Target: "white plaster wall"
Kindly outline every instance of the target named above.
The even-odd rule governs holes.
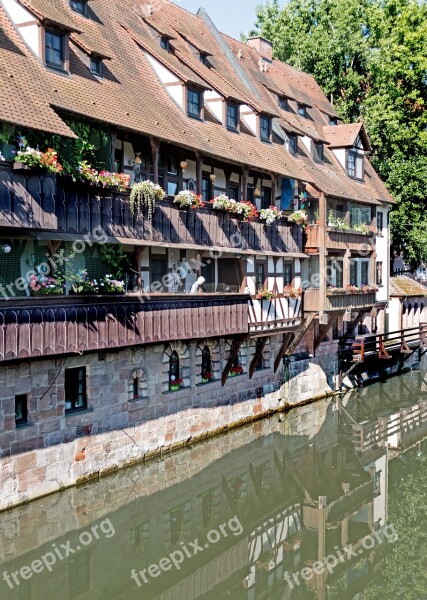
[[[383,276],[383,286],[379,288],[377,295],[377,301],[387,301],[388,297],[390,274],[389,248],[390,244],[390,230],[388,224],[388,206],[383,206],[376,212],[381,212],[383,215],[383,224],[382,237],[376,236],[376,252],[377,256],[376,260],[383,263],[383,268],[382,272]]]
[[[148,53],[144,52],[145,55],[153,69],[171,97],[182,109],[184,106],[184,92],[183,94],[184,87],[180,79],[176,77],[173,73]],[[181,83],[182,85],[175,85]]]
[[[19,24],[26,23],[33,21],[37,21],[36,17],[17,2],[14,0],[0,0],[0,4],[2,4],[14,25],[17,26],[19,32],[23,39],[35,55],[39,57],[41,56],[39,35],[39,27],[37,24],[20,27]]]
[[[220,122],[223,123],[223,106],[224,98],[219,94],[215,91],[206,91],[204,96],[206,105],[208,106],[211,111]]]
[[[345,158],[346,154],[345,153],[345,149],[344,149],[338,148],[340,149],[333,149],[333,152],[335,156],[338,160],[343,168],[346,169]]]
[[[401,329],[401,301],[397,298],[391,298],[389,305],[389,331],[397,331]]]
[[[184,86],[182,85],[166,85],[166,89],[169,94],[174,101],[183,109],[184,109],[184,96],[185,98],[184,90]]]
[[[241,110],[241,116],[243,120],[247,127],[251,130],[253,134],[257,135],[257,116],[253,110],[247,105],[242,105]]]
[[[308,152],[311,154],[312,150],[312,141],[310,137],[306,136],[301,136],[300,138]]]
[[[20,27],[18,29],[24,40],[31,50],[39,57],[41,56],[40,48],[39,29],[39,25],[28,25],[30,26]]]

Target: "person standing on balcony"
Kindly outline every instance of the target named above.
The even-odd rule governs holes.
[[[203,292],[203,285],[205,282],[205,278],[203,277],[199,277],[196,282],[192,285],[190,292],[190,294],[204,293]]]

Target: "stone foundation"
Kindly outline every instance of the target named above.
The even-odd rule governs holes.
[[[46,495],[148,458],[177,448],[273,413],[332,393],[334,376],[337,368],[336,357],[331,355],[311,359],[295,356],[273,373],[273,363],[281,343],[281,337],[271,337],[265,348],[261,367],[249,380],[248,371],[255,352],[254,344],[249,343],[240,350],[239,361],[245,372],[242,376],[230,377],[223,387],[219,378],[231,351],[228,340],[208,340],[215,380],[206,384],[201,383],[201,343],[165,345],[88,354],[66,358],[23,362],[0,369],[0,485],[1,491],[0,510]],[[86,366],[87,410],[69,413],[65,412],[64,369]],[[183,377],[183,388],[175,392],[169,391],[167,362],[173,349],[179,354]],[[14,402],[17,394],[28,394],[29,424],[15,427]],[[138,376],[139,399],[133,399],[133,379]]]

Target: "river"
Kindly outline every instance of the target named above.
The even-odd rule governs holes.
[[[423,369],[263,420],[147,464],[143,464],[0,514],[0,600],[221,600],[302,599],[373,600],[380,599],[427,600],[427,538],[426,533],[427,446],[427,370]]]

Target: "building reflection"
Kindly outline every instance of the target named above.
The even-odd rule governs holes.
[[[85,547],[56,562],[50,573],[45,569],[11,589],[1,580],[1,599],[130,600],[138,598],[158,600],[228,600],[363,599],[363,590],[380,565],[388,546],[385,542],[366,549],[362,542],[387,524],[388,464],[401,451],[427,436],[427,394],[422,371],[312,405],[231,433],[145,466],[141,465],[0,515],[0,573],[15,573],[52,550],[52,544],[78,548],[81,534],[108,518],[115,530],[113,537],[100,536]],[[301,575],[297,582],[292,576],[350,545],[358,556],[348,556],[332,568],[305,580]],[[197,540],[201,549],[194,555],[186,556],[180,565],[153,576],[147,575],[149,567]],[[131,569],[145,573],[147,583],[140,577],[140,588],[131,577]],[[226,525],[233,517],[242,526],[233,531]],[[211,531],[217,531],[216,541],[205,544]]]

